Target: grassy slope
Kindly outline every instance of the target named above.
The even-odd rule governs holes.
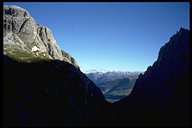
[[[44,53],[38,53],[38,55],[37,55],[34,53],[32,53],[18,49],[4,49],[4,50],[9,57],[20,62],[31,62],[43,60],[49,60],[48,54],[47,56],[45,53],[45,56],[43,55]]]

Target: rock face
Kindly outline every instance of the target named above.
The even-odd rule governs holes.
[[[70,64],[64,61],[57,60],[45,61],[41,61],[28,63],[24,62],[18,62],[13,60],[6,55],[4,56],[3,81],[3,122],[4,126],[44,126],[48,127],[53,126],[87,126],[91,125],[92,126],[96,125],[96,122],[101,121],[105,121],[106,110],[105,107],[109,105],[105,100],[103,95],[99,88],[91,81],[81,71]]]
[[[190,123],[190,115],[189,117],[190,109],[190,77],[189,79],[190,73],[190,61],[189,56],[190,58],[189,35],[189,30],[181,28],[179,32],[171,37],[169,42],[164,45],[160,50],[159,55],[157,61],[153,65],[148,67],[147,71],[142,75],[140,75],[136,82],[131,94],[129,96],[115,104],[116,113],[125,113],[120,115],[118,118],[121,123],[125,123],[127,120],[129,125],[144,126],[188,126]]]
[[[47,59],[57,59],[66,61],[78,68],[79,68],[74,58],[72,57],[67,53],[61,50],[57,44],[54,38],[50,29],[44,26],[37,24],[35,20],[30,15],[26,10],[21,8],[17,6],[8,6],[4,5],[3,12],[3,38],[4,54],[6,54],[13,58],[17,59],[26,60],[30,60],[34,58]],[[32,49],[34,47],[40,48],[39,49],[38,53],[33,54]],[[20,54],[25,54],[25,56],[20,56]]]

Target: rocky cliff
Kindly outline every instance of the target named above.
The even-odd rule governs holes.
[[[78,68],[79,68],[74,58],[64,51],[60,49],[55,40],[50,29],[44,26],[37,24],[36,22],[30,14],[24,9],[17,6],[8,6],[4,5],[3,12],[3,42],[4,54],[5,54],[15,59],[25,61],[39,60],[46,59],[57,59],[62,60],[68,62]]]
[[[117,102],[115,105],[116,110],[119,110],[115,113],[122,113],[118,118],[121,123],[127,123],[128,125],[141,126],[189,126],[190,122],[190,115],[189,117],[190,109],[190,63],[190,47],[189,36],[190,32],[186,29],[182,28],[177,33],[170,38],[169,42],[164,45],[160,50],[159,55],[157,61],[155,61],[153,65],[148,67],[147,71],[142,75],[140,75],[136,82],[131,94],[127,97],[121,101]]]

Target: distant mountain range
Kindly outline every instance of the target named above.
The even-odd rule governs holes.
[[[144,73],[142,72],[120,72],[120,71],[118,72],[114,71],[116,72],[112,71],[107,71],[109,72],[92,72],[87,74],[87,75],[93,82],[97,84],[101,84],[101,83],[110,81],[118,79],[127,78],[133,79],[137,78],[139,74]]]
[[[125,73],[120,72],[116,73],[112,72],[87,74],[88,76],[81,72],[78,65],[70,55],[61,51],[54,39],[49,29],[36,23],[26,10],[16,6],[4,6],[3,11],[3,101],[3,127],[27,127],[31,126],[38,127],[69,127],[74,126],[78,127],[83,126],[110,126],[115,127],[126,126],[137,127],[135,126],[146,127],[189,127],[191,122],[190,119],[191,106],[190,97],[190,92],[191,82],[190,77],[191,73],[190,64],[190,53],[191,51],[189,38],[191,34],[189,30],[182,28],[170,38],[169,42],[162,46],[159,52],[158,58],[143,74],[137,73]],[[108,102],[104,99],[122,99],[114,103]],[[105,93],[105,97],[101,92]],[[132,89],[130,94],[130,89]],[[129,94],[129,96],[124,96]]]
[[[118,101],[118,100],[122,99],[130,94],[134,86],[135,82],[138,77],[138,75],[142,73],[142,72],[107,72],[97,72],[95,71],[92,73],[87,74],[88,78],[94,82],[101,90],[104,95],[106,100],[113,103],[114,102]]]

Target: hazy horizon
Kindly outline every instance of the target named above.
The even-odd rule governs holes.
[[[50,28],[54,37],[61,49],[69,53],[77,62],[83,72],[91,70],[121,71],[145,71],[148,66],[152,65],[157,58],[159,50],[163,45],[169,41],[170,37],[178,31],[181,27],[189,29],[189,2],[146,2],[81,2],[83,3],[75,2],[54,2],[36,2],[4,2],[4,5],[17,5],[27,10],[31,16],[35,19],[37,23]]]

